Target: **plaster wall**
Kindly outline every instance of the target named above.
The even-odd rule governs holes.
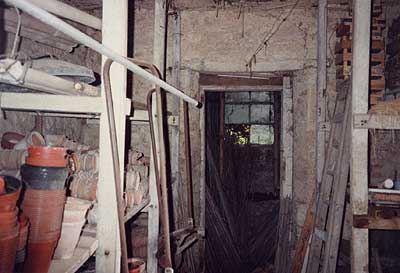
[[[267,47],[259,51],[251,67],[252,72],[287,72],[292,75],[294,112],[294,152],[293,181],[295,220],[297,227],[302,227],[306,211],[315,184],[314,157],[316,71],[316,36],[317,8],[310,4],[305,4],[295,8],[292,12],[290,7],[274,9],[248,7],[244,8],[208,9],[182,9],[181,14],[181,88],[193,96],[198,96],[198,75],[202,72],[249,72],[251,68],[247,64],[266,37],[270,37],[267,43]],[[152,52],[153,18],[154,10],[141,8],[135,11],[135,41],[134,56],[140,59],[151,61]],[[328,35],[330,44],[328,51],[328,113],[330,117],[334,105],[335,89],[335,72],[333,48],[336,41],[334,30],[337,24],[345,13],[344,9],[329,9]],[[199,193],[200,161],[200,112],[196,109],[190,108],[190,120],[192,143],[192,156],[194,187],[195,194]],[[168,38],[167,75],[167,80],[172,73],[173,49],[172,44],[173,32],[170,26]],[[133,93],[135,98],[143,102],[145,97],[145,85],[136,78]],[[199,210],[199,201],[198,196],[195,200],[197,215]],[[280,23],[287,13],[291,13],[286,20]],[[169,20],[173,20],[172,15]]]

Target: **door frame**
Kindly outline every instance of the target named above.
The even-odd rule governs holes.
[[[201,140],[200,138],[201,151],[200,160],[201,164],[200,168],[201,172],[200,177],[200,225],[204,231],[205,227],[205,194],[206,172],[206,152],[205,112],[206,106],[205,96],[206,92],[234,92],[247,91],[252,92],[256,91],[281,92],[281,112],[280,157],[281,161],[280,168],[280,202],[286,198],[292,199],[293,195],[293,93],[291,81],[291,77],[287,76],[282,76],[282,85],[259,85],[255,86],[251,85],[203,85],[199,84],[199,91],[200,97],[204,105],[200,110],[200,124]]]

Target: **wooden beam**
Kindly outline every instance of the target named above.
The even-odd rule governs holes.
[[[291,79],[288,77],[284,77],[283,81],[282,102],[281,110],[282,116],[282,132],[281,136],[282,140],[282,154],[281,156],[282,160],[281,169],[282,167],[281,176],[281,184],[280,189],[281,201],[286,197],[292,198],[293,192],[293,97],[291,85]]]
[[[321,183],[323,168],[325,160],[325,130],[322,130],[322,126],[320,126],[326,122],[326,96],[325,96],[327,73],[327,0],[320,0],[318,3],[318,9],[317,54],[317,74],[316,107],[316,122],[315,126],[316,134],[315,160],[316,176],[317,185]]]
[[[283,82],[283,78],[282,77],[260,78],[243,77],[231,76],[224,76],[209,74],[200,74],[200,85],[203,86],[219,85],[230,86],[258,86],[262,85],[271,86],[282,86]]]
[[[306,254],[309,247],[309,243],[314,226],[315,205],[315,201],[316,193],[314,189],[314,191],[308,207],[305,221],[299,238],[296,244],[295,253],[293,260],[291,269],[291,273],[298,273],[302,272],[303,265],[307,263]]]
[[[149,207],[148,238],[148,246],[147,269],[148,273],[158,273],[158,261],[157,257],[158,247],[158,241],[160,229],[159,226],[160,211],[159,202],[157,194],[157,188],[154,165],[154,160],[151,156],[150,171],[150,185],[151,203]],[[165,69],[165,56],[166,46],[165,42],[167,21],[167,5],[166,0],[154,0],[155,5],[154,12],[154,23],[153,46],[153,63],[159,70],[162,77],[164,79]],[[160,142],[160,133],[157,128],[162,128],[161,124],[157,123],[158,120],[157,115],[162,115],[162,112],[159,111],[160,107],[158,107],[161,102],[160,94],[157,95],[152,97],[152,113],[154,122],[156,123],[154,127],[154,133],[156,141],[156,150],[158,165],[160,172],[160,179],[166,175],[161,167],[161,149],[163,149],[163,141]],[[169,227],[167,231],[169,234]]]
[[[97,236],[99,243],[99,247],[96,253],[96,272],[102,273],[111,272],[120,272],[121,258],[121,253],[118,224],[117,207],[115,195],[114,178],[113,168],[111,163],[111,145],[109,133],[109,123],[106,115],[102,114],[100,118],[100,130],[99,134],[100,158],[99,178],[97,194],[98,206],[98,213]],[[126,56],[127,52],[127,11],[128,9],[127,0],[103,0],[103,21],[102,32],[103,44],[117,53]],[[121,177],[124,177],[125,133],[126,114],[122,111],[124,102],[126,99],[126,69],[117,63],[114,63],[111,68],[110,74],[118,143]],[[103,89],[101,98],[105,106],[105,93]],[[102,62],[103,64],[107,58],[103,57]]]
[[[369,114],[355,114],[353,118],[354,126],[354,128],[359,129],[400,129],[400,116],[398,115],[391,115]]]
[[[370,45],[370,32],[371,0],[353,0],[353,32],[352,65],[352,114],[366,114],[368,111],[369,87],[369,65]],[[351,147],[351,171],[350,176],[351,183],[350,191],[352,215],[368,215],[368,130],[360,129],[355,128],[353,123],[351,131],[352,138]],[[353,226],[352,229],[351,254],[351,268],[352,272],[365,273],[369,272],[368,265],[369,256],[368,243],[368,229],[359,229]]]

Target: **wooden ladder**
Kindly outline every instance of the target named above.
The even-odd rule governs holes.
[[[345,199],[350,163],[350,157],[351,95],[349,81],[345,81],[337,87],[337,95],[334,116],[331,122],[329,141],[321,182],[317,187],[316,194],[316,208],[314,222],[313,234],[309,250],[309,256],[306,273],[334,273],[336,270],[336,266],[341,235],[341,229],[344,215]]]

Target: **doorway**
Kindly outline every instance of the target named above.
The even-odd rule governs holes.
[[[257,91],[242,89],[231,90],[228,88],[219,90],[205,89],[204,138],[205,170],[205,221],[206,239],[205,258],[206,272],[213,273],[224,273],[231,272],[252,273],[261,270],[267,271],[269,267],[273,265],[277,239],[277,230],[279,214],[281,176],[281,120],[282,92],[257,88]]]

